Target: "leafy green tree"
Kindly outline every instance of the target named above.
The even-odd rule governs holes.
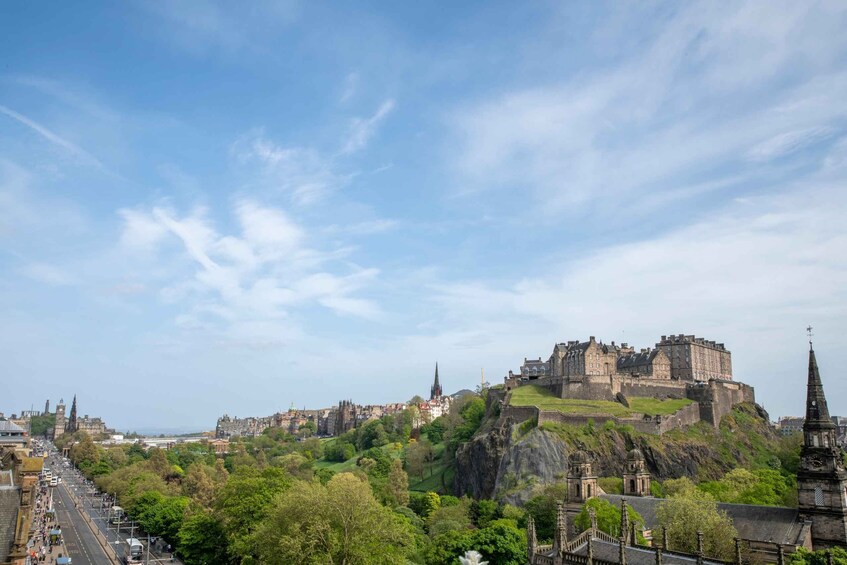
[[[194,463],[188,467],[188,470],[182,482],[183,492],[193,500],[205,508],[211,508],[214,502],[217,491],[214,479],[214,470],[203,463]]]
[[[599,529],[615,537],[619,537],[623,534],[620,530],[621,518],[621,512],[620,507],[611,503],[606,500],[597,498],[592,498],[584,503],[574,522],[577,528],[584,531],[590,527],[590,520],[589,509],[593,509],[596,516],[598,530]],[[627,505],[627,511],[629,522],[636,525],[639,532],[643,529],[644,520],[631,506]],[[643,537],[638,540],[644,542]]]
[[[231,556],[242,559],[253,557],[256,553],[253,534],[265,518],[276,496],[288,490],[292,484],[292,480],[283,470],[271,467],[260,471],[251,467],[243,467],[231,475],[219,494],[215,507],[222,520],[223,529],[226,534]]]
[[[432,492],[421,493],[415,492],[411,492],[410,495],[409,507],[418,515],[425,519],[433,512],[441,507],[441,500],[439,494]]]
[[[311,480],[313,473],[311,462],[304,456],[298,453],[291,453],[286,455],[275,457],[273,461],[273,465],[283,469],[293,477],[304,480]]]
[[[256,535],[260,561],[267,564],[312,563],[326,563],[351,565],[392,564],[403,562],[414,546],[412,527],[405,519],[379,504],[373,496],[369,485],[349,473],[341,473],[332,478],[326,486],[316,482],[300,484],[282,494]]]
[[[426,434],[429,440],[434,443],[438,443],[443,441],[445,430],[446,432],[446,426],[444,417],[438,417],[431,422],[422,426],[421,429],[421,433]]]
[[[474,435],[481,425],[485,414],[485,403],[483,399],[477,396],[468,401],[460,410],[460,414],[462,418],[462,423],[457,426],[451,439],[452,443],[455,445],[466,442]]]
[[[623,494],[623,479],[620,477],[602,477],[598,479],[598,487],[608,494]]]
[[[463,500],[458,505],[448,506],[442,506],[431,512],[426,520],[428,533],[433,538],[450,531],[459,531],[469,529],[473,526],[469,513],[470,509],[470,505],[467,500]]]
[[[407,470],[410,475],[419,477],[420,481],[424,479],[425,470],[428,462],[433,460],[434,452],[432,444],[427,439],[415,442],[410,442],[405,451],[405,461]]]
[[[504,565],[522,565],[526,563],[527,548],[526,533],[518,528],[514,522],[509,520],[494,520],[490,525],[475,532],[472,539],[473,548],[482,554],[483,558],[493,564]]]
[[[211,513],[201,511],[190,515],[184,520],[178,534],[178,545],[180,556],[186,565],[209,565],[224,562],[228,553],[226,542],[226,537],[221,524]]]
[[[55,428],[55,414],[47,414],[45,415],[33,416],[30,421],[30,434],[34,437],[42,437]]]
[[[556,483],[545,487],[540,494],[532,498],[524,505],[524,509],[528,515],[532,516],[535,522],[537,535],[539,540],[552,540],[556,523],[557,503],[565,499],[567,492],[567,487],[566,483]]]
[[[828,561],[828,553],[832,553],[832,560],[835,565],[847,565],[847,551],[841,548],[833,548],[826,550],[811,551],[802,547],[795,552],[787,556],[788,565],[827,565]]]
[[[518,528],[512,520],[501,520],[493,521],[488,527],[478,530],[450,531],[435,538],[429,549],[426,558],[427,563],[435,564],[457,563],[459,557],[463,556],[467,551],[476,550],[490,563],[500,565],[523,565],[526,561],[526,553],[527,549],[525,533]]]
[[[388,478],[388,482],[386,490],[394,506],[406,506],[409,502],[409,497],[408,486],[409,488],[408,476],[403,469],[403,465],[401,460],[395,459],[392,463]]]
[[[492,521],[500,518],[499,505],[493,500],[482,499],[480,500],[475,500],[471,503],[470,510],[470,515],[473,522],[477,527],[484,528]]]
[[[88,434],[82,431],[80,441],[72,446],[70,452],[70,458],[76,465],[82,469],[96,465],[100,460],[100,448],[96,445]]]
[[[659,524],[667,529],[670,550],[694,553],[697,549],[697,532],[702,532],[704,537],[704,550],[706,555],[724,560],[731,560],[734,555],[734,539],[738,534],[726,513],[718,510],[716,502],[704,493],[691,495],[691,491],[686,494],[679,494],[667,499],[658,506],[657,515]]]

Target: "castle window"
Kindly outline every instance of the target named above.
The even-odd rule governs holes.
[[[818,506],[823,506],[824,504],[824,500],[823,493],[821,487],[815,487],[815,505]]]

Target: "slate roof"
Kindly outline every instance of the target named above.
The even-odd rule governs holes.
[[[652,362],[660,350],[656,349],[643,352],[633,353],[628,355],[620,356],[617,361],[617,368],[620,370],[624,370],[635,367],[646,365]]]
[[[619,563],[619,545],[603,540],[593,538],[592,543],[593,555],[595,559],[616,563]],[[656,559],[656,552],[650,549],[628,546],[625,549],[627,565],[655,565]],[[697,564],[697,557],[668,552],[663,552],[662,557],[663,564],[672,565],[682,565]],[[587,542],[573,550],[576,555],[587,556]],[[723,565],[723,562],[714,560],[704,559],[703,564]]]
[[[797,510],[792,508],[740,504],[718,503],[718,509],[727,512],[741,539],[796,545],[801,545],[808,531],[809,524],[801,519]],[[650,497],[635,497],[609,494],[600,496],[618,507],[623,497],[644,520],[646,529],[658,528],[657,507],[666,499]]]
[[[22,434],[26,431],[22,427],[9,420],[4,419],[0,419],[0,432]]]

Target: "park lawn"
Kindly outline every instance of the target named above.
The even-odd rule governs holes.
[[[514,406],[535,406],[542,410],[550,410],[570,414],[600,414],[618,417],[627,417],[635,414],[658,415],[665,415],[672,414],[692,402],[688,399],[674,399],[662,400],[646,397],[636,397],[628,398],[630,409],[617,402],[597,400],[585,400],[568,398],[564,399],[557,397],[547,389],[536,385],[523,385],[511,391],[510,404]]]

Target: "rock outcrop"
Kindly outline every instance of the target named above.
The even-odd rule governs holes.
[[[736,407],[722,422],[719,430],[704,424],[660,436],[639,433],[627,428],[607,425],[577,427],[562,425],[554,425],[537,428],[507,420],[499,420],[457,450],[454,489],[456,495],[468,495],[475,498],[492,498],[515,504],[525,503],[541,486],[566,480],[568,469],[567,455],[575,449],[586,450],[594,458],[594,470],[599,477],[622,477],[628,451],[635,446],[643,452],[648,470],[658,481],[685,476],[702,479],[717,479],[732,468],[765,458],[776,450],[778,437],[770,425],[765,412],[757,405],[745,404]]]

